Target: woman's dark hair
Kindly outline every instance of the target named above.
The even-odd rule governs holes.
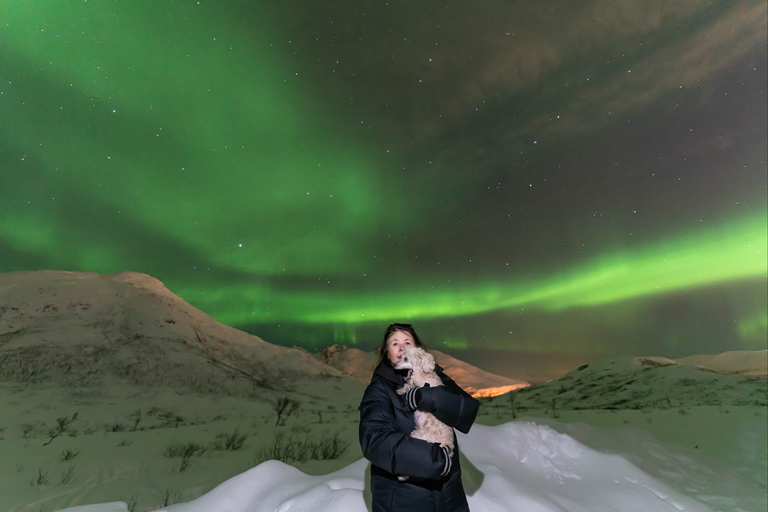
[[[388,364],[392,365],[388,357],[385,357],[387,350],[388,339],[396,332],[403,332],[409,334],[414,341],[415,346],[426,350],[426,346],[424,344],[419,338],[411,324],[393,323],[387,328],[381,345],[378,347],[377,351],[380,361],[384,360]]]

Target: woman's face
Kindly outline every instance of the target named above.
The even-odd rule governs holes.
[[[409,333],[402,331],[396,331],[388,338],[387,349],[387,354],[390,361],[393,364],[401,359],[405,348],[414,346],[414,340]]]

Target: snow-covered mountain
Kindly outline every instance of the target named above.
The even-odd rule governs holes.
[[[435,358],[436,363],[461,387],[473,396],[478,397],[495,396],[528,386],[529,383],[493,374],[471,365],[439,351],[430,349],[429,351]],[[368,352],[342,345],[335,344],[327,348],[317,356],[319,360],[349,375],[367,385],[378,362],[378,356],[373,352]]]
[[[731,351],[715,355],[698,355],[677,359],[677,363],[692,365],[705,369],[709,369],[715,372],[725,374],[760,376],[764,377],[768,376],[768,349],[753,351]]]
[[[126,272],[110,275],[70,272],[39,271],[0,274],[0,379],[8,381],[57,383],[65,387],[99,386],[110,380],[146,387],[164,386],[175,390],[238,396],[250,396],[297,391],[317,386],[301,386],[310,382],[325,381],[355,392],[360,389],[359,384],[339,371],[320,363],[305,351],[273,345],[259,338],[220,323],[172,293],[159,280],[144,274]]]

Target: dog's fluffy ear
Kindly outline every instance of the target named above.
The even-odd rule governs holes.
[[[429,353],[423,350],[419,350],[418,354],[419,360],[419,366],[424,370],[430,372],[434,371],[435,367],[435,361],[433,356]]]

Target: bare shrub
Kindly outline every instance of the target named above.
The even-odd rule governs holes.
[[[79,450],[66,449],[61,451],[60,457],[59,457],[61,462],[65,462],[73,459],[79,454]]]
[[[316,441],[313,439],[308,439],[303,448],[309,453],[309,459],[316,460],[332,460],[337,459],[345,453],[350,443],[341,439],[339,432],[332,435],[327,435],[322,437]]]
[[[49,485],[48,470],[43,471],[42,468],[39,468],[36,476],[34,476],[30,481],[30,486],[32,487],[44,485]]]
[[[169,458],[199,456],[203,454],[207,451],[207,448],[195,442],[181,443],[173,441],[166,448],[163,454],[165,457]]]
[[[200,456],[206,452],[207,448],[197,443],[192,442],[184,443],[180,443],[173,441],[166,449],[163,454],[165,457],[172,458],[180,457],[179,472],[184,472],[190,466],[190,458],[194,456]]]
[[[167,488],[160,496],[161,500],[160,501],[160,507],[164,507],[178,503],[181,499],[181,493],[178,493]]]
[[[240,433],[239,429],[237,427],[231,434],[221,433],[217,434],[216,439],[213,443],[213,449],[218,450],[223,450],[234,451],[242,449],[245,441],[249,435]]]
[[[552,412],[552,417],[556,419],[560,417],[560,415],[557,409],[556,408],[556,400],[554,397],[551,402]]]
[[[309,460],[332,460],[343,456],[349,446],[348,442],[342,439],[338,432],[331,435],[326,433],[317,439],[308,435],[296,436],[292,435],[287,436],[282,432],[278,432],[271,443],[258,450],[254,450],[254,463],[257,465],[267,460],[277,460],[288,463],[293,462],[305,462]]]
[[[116,421],[112,423],[105,426],[105,431],[114,433],[117,432],[123,432],[127,430],[126,427],[120,422]]]
[[[74,480],[74,473],[76,465],[72,464],[63,472],[60,481],[60,485],[66,485]]]
[[[300,404],[296,401],[286,396],[284,396],[276,399],[273,404],[275,412],[277,413],[277,420],[275,426],[284,426],[287,418],[298,409]]]
[[[138,495],[133,495],[128,499],[123,499],[121,496],[120,500],[126,503],[127,508],[129,512],[135,512],[136,506],[138,502]]]
[[[134,431],[138,430],[138,426],[142,419],[142,410],[139,408],[131,414],[131,418],[134,422],[132,427],[131,430]]]
[[[22,437],[24,439],[28,439],[33,432],[35,431],[35,426],[31,424],[23,424],[21,425]]]
[[[57,418],[57,425],[49,430],[50,440],[43,444],[43,446],[47,446],[57,437],[68,430],[69,426],[76,420],[78,416],[77,411],[70,417],[63,417]]]

